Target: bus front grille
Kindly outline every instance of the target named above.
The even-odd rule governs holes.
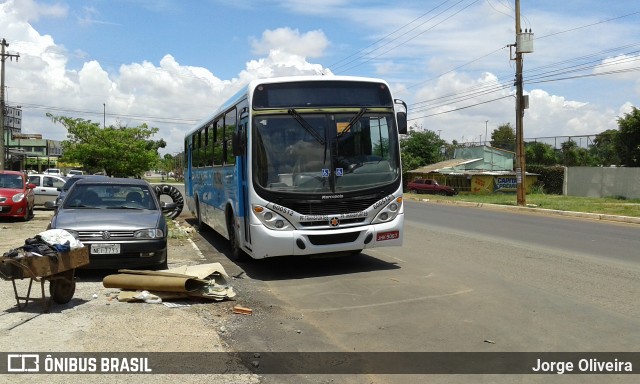
[[[356,241],[359,236],[360,232],[352,232],[348,233],[325,235],[309,235],[308,237],[310,242],[314,245],[328,245],[350,243]]]
[[[334,200],[308,201],[303,202],[297,201],[281,201],[278,203],[303,215],[328,215],[354,213],[364,211],[380,199],[379,195],[354,199]]]

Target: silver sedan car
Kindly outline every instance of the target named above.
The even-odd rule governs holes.
[[[99,269],[112,269],[146,267],[157,269],[167,269],[167,242],[168,230],[164,212],[175,208],[175,204],[160,202],[152,186],[144,180],[120,178],[86,178],[77,181],[71,188],[62,202],[57,208],[49,225],[49,229],[63,229],[71,233],[88,248],[90,262],[88,268]]]

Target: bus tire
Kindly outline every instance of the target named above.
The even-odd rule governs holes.
[[[202,232],[205,231],[206,227],[202,219],[200,207],[199,202],[197,195],[196,194],[195,207],[196,205],[195,211],[196,209],[196,220],[197,220],[196,224],[196,228],[198,232]]]
[[[181,193],[178,189],[173,186],[164,184],[154,186],[155,191],[159,199],[161,195],[168,195],[176,205],[176,208],[166,214],[168,218],[174,219],[179,216],[182,211],[184,207],[184,199]]]
[[[253,260],[241,249],[240,242],[234,223],[233,212],[228,211],[226,217],[227,215],[227,230],[228,232],[231,252],[231,258],[238,262],[247,262]]]

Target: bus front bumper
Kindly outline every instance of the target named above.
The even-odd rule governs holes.
[[[403,214],[398,214],[394,220],[386,223],[365,226],[323,230],[305,230],[279,231],[271,230],[261,225],[251,225],[252,257],[258,259],[277,256],[308,255],[359,251],[370,248],[394,246],[401,246],[403,239]]]

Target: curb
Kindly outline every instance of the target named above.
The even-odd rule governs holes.
[[[478,203],[459,201],[447,201],[439,200],[437,201],[423,198],[419,199],[412,198],[411,200],[443,204],[452,204],[480,208],[484,207],[507,210],[525,212],[532,212],[544,214],[550,214],[562,216],[591,219],[591,220],[608,221],[632,224],[640,224],[640,217],[622,216],[606,214],[602,214],[579,212],[539,208],[516,206],[509,206],[497,204]]]

